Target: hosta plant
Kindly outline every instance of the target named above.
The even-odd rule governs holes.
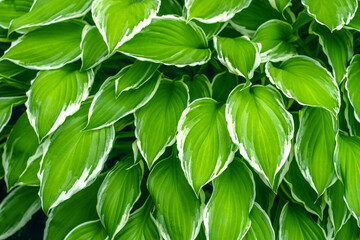
[[[360,239],[360,8],[357,0],[63,0],[0,0],[0,194],[0,239],[89,240],[193,240],[198,239],[219,240],[319,240],[328,239],[345,240]]]

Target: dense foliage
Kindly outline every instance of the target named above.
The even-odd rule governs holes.
[[[357,0],[77,0],[0,0],[0,154],[2,161],[0,168],[0,239],[81,239],[152,240],[235,239],[284,240],[360,239],[360,54],[360,11]]]

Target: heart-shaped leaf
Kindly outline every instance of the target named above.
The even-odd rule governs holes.
[[[167,240],[193,240],[197,236],[201,226],[203,210],[204,209],[203,198],[198,199],[187,181],[181,168],[179,159],[173,155],[168,158],[157,163],[151,172],[148,178],[147,186],[156,208],[157,212],[156,222],[162,237]]]
[[[86,13],[90,8],[92,0],[79,0],[75,1],[69,0],[35,0],[29,12],[20,16],[16,18],[10,23],[9,32],[10,33],[17,30],[32,27],[52,24],[54,23],[63,21],[68,19],[81,17],[81,16],[86,14]]]
[[[276,191],[275,177],[285,163],[290,153],[291,147],[291,142],[294,132],[294,124],[293,119],[290,113],[286,111],[280,93],[274,88],[270,86],[260,86],[246,87],[239,85],[229,96],[226,106],[226,119],[228,123],[228,129],[233,140],[238,146],[241,154],[260,175],[271,188]]]
[[[251,226],[246,234],[243,239],[246,240],[275,240],[275,233],[273,228],[269,217],[266,213],[260,206],[260,205],[255,202],[255,203],[250,213]]]
[[[356,119],[360,122],[360,85],[358,80],[360,75],[360,70],[359,72],[360,66],[360,55],[355,55],[357,56],[354,56],[347,71],[347,78],[346,85],[345,85],[351,105],[353,106]]]
[[[91,104],[89,112],[88,123],[86,127],[88,129],[99,129],[111,125],[120,119],[134,112],[139,108],[146,104],[154,95],[160,83],[161,75],[158,71],[144,84],[137,88],[124,91],[117,97],[115,91],[115,81],[118,76],[111,77],[106,80],[102,85],[99,90],[96,94]]]
[[[77,60],[80,56],[80,46],[82,31],[84,27],[84,23],[79,21],[67,21],[42,27],[23,35],[18,41],[14,42],[10,48],[6,51],[2,59],[7,59],[15,63],[28,68],[44,70],[59,68],[70,62]]]
[[[81,102],[87,98],[89,94],[89,90],[94,80],[94,75],[92,71],[82,72],[70,67],[64,67],[57,70],[40,71],[31,85],[30,89],[27,93],[28,99],[26,103],[28,116],[31,124],[35,130],[40,140],[53,132],[64,122],[66,117],[73,114],[80,108]]]
[[[158,89],[153,98],[144,106],[135,112],[135,124],[136,128],[135,133],[138,139],[137,143],[140,150],[150,169],[153,164],[164,152],[166,148],[174,143],[177,130],[177,126],[181,115],[184,109],[187,107],[189,99],[188,88],[183,82],[179,81],[162,80]]]
[[[185,0],[185,4],[187,20],[196,19],[202,22],[207,23],[224,22],[229,20],[238,12],[250,5],[251,0],[214,0],[210,1],[204,0]]]
[[[334,156],[335,165],[335,169],[339,179],[343,182],[345,190],[344,191],[344,198],[349,210],[357,220],[358,224],[360,223],[360,190],[358,187],[360,183],[360,177],[358,156],[360,156],[360,137],[354,136],[348,136],[341,132],[338,132],[336,139],[336,144]]]
[[[65,238],[65,240],[86,240],[90,239],[95,240],[102,240],[107,239],[107,233],[102,225],[101,221],[99,220],[92,220],[94,221],[89,221],[81,224],[74,228]]]
[[[250,80],[253,76],[255,69],[260,65],[260,61],[259,46],[251,41],[245,37],[232,38],[218,37],[214,36],[214,46],[218,54],[218,58],[221,63],[228,68],[230,72],[243,77]],[[242,56],[241,58],[238,56]]]
[[[21,16],[27,13],[30,9],[32,5],[34,0],[4,0],[0,2],[0,27],[4,28],[8,28],[11,21],[11,20]]]
[[[218,101],[219,102],[225,103],[231,91],[238,85],[239,81],[237,76],[228,72],[218,73],[213,79],[212,84],[212,98]]]
[[[118,48],[118,51],[141,60],[146,60],[170,65],[183,66],[188,65],[192,66],[206,63],[211,58],[211,51],[208,47],[206,36],[201,28],[192,22],[187,22],[182,18],[168,15],[166,16],[158,17],[153,19],[150,25],[146,27],[129,41]]]
[[[307,107],[299,112],[300,122],[299,129],[297,133],[295,145],[295,153],[296,159],[303,176],[317,193],[319,197],[325,192],[326,188],[330,186],[335,181],[336,177],[333,161],[333,155],[335,147],[335,138],[338,128],[338,124],[336,120],[329,111],[321,108],[317,108]]]
[[[335,115],[338,114],[340,107],[340,93],[336,82],[329,72],[316,61],[308,57],[299,55],[292,57],[278,65],[268,62],[266,65],[266,73],[272,83],[276,85],[288,98],[293,98],[301,104],[311,106],[323,107]]]
[[[255,199],[255,185],[252,173],[240,159],[235,158],[226,170],[217,178],[213,182],[213,192],[211,197],[205,208],[204,215],[204,222],[206,235],[207,239],[242,239],[250,227],[251,223],[249,215],[250,211],[253,206]]]
[[[101,221],[105,228],[111,240],[123,227],[124,227],[129,217],[131,209],[134,204],[140,196],[140,186],[143,173],[143,167],[140,163],[133,165],[134,162],[132,158],[126,158],[126,159],[119,161],[106,176],[99,190],[98,194],[97,211]]]
[[[182,114],[178,125],[177,146],[182,167],[189,183],[197,195],[202,186],[209,182],[221,174],[226,169],[228,165],[233,159],[236,149],[235,145],[232,142],[229,134],[227,130],[227,124],[225,118],[225,105],[212,99],[205,98],[194,101],[190,105]]]
[[[90,101],[85,101],[77,113],[67,119],[51,136],[45,143],[46,149],[42,161],[41,168],[39,173],[40,179],[40,190],[39,194],[42,201],[42,205],[44,212],[48,214],[49,210],[55,207],[65,200],[69,198],[92,182],[100,173],[111,149],[115,135],[113,126],[100,129],[101,130],[92,130],[84,131],[87,121],[87,115],[90,105]]]
[[[143,0],[139,1],[127,0],[121,0],[117,1],[109,0],[94,0],[92,7],[92,16],[97,27],[105,40],[110,53],[116,48],[117,48],[127,41],[131,39],[145,27],[150,24],[151,21],[156,15],[159,10],[161,1],[159,0]]]
[[[325,25],[332,31],[336,30],[340,30],[344,25],[348,24],[355,14],[356,10],[358,7],[358,0],[333,0],[330,2],[326,0],[302,0],[302,3],[306,8],[309,14],[314,17],[317,22],[321,24]]]
[[[12,113],[12,109],[15,105],[16,106],[23,104],[26,100],[26,97],[21,96],[19,97],[0,97],[0,133],[7,124],[11,117]]]
[[[203,74],[196,74],[196,75],[192,77],[192,80],[188,75],[184,75],[183,78],[184,81],[188,87],[189,88],[190,102],[192,102],[197,99],[202,98],[206,98],[206,97],[210,98],[212,95],[212,91],[211,84],[208,78]]]

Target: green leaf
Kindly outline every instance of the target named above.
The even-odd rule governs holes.
[[[288,23],[277,19],[273,19],[266,22],[259,27],[255,33],[252,39],[253,41],[261,44],[261,49],[260,54],[262,62],[272,61],[273,62],[282,61],[296,54],[296,50],[294,45],[291,43],[297,39],[295,35],[292,26]]]
[[[160,16],[170,14],[172,14],[180,16],[182,15],[182,7],[178,1],[176,0],[161,0],[161,5],[159,11],[157,15]]]
[[[11,117],[12,113],[12,109],[15,105],[16,106],[23,104],[26,100],[26,98],[22,96],[18,97],[0,97],[0,132],[2,131],[7,124]]]
[[[332,226],[334,230],[334,234],[336,234],[342,227],[350,217],[350,212],[349,212],[346,204],[343,197],[344,195],[344,187],[341,181],[337,181],[326,191],[325,196],[325,200],[329,207],[329,216]],[[343,238],[346,239],[352,239],[350,238]]]
[[[211,58],[211,51],[208,47],[206,36],[202,29],[192,22],[186,22],[183,18],[166,15],[168,16],[157,17],[153,19],[150,25],[146,27],[139,33],[130,40],[122,45],[117,50],[125,54],[140,60],[146,60],[154,62],[161,63],[168,65],[175,65],[179,67],[187,65],[194,66],[206,63]]]
[[[187,20],[196,19],[202,22],[206,23],[225,22],[229,20],[238,12],[250,5],[251,0],[215,0],[211,1],[203,0],[185,0],[185,4]]]
[[[162,80],[158,89],[153,98],[144,106],[135,112],[135,124],[136,128],[135,133],[138,140],[137,142],[139,149],[150,169],[153,164],[165,151],[166,147],[170,146],[174,143],[177,130],[177,126],[181,115],[184,109],[187,107],[189,99],[188,87],[181,81]]]
[[[285,9],[292,5],[291,0],[269,0],[269,2],[273,8],[277,10],[281,13],[283,13]]]
[[[33,129],[30,124],[26,114],[24,113],[17,121],[11,131],[8,139],[4,147],[4,150],[2,162],[4,167],[5,175],[5,180],[8,190],[12,189],[18,182],[20,176],[26,168],[27,164],[29,158],[35,154],[37,149],[39,145],[37,137]]]
[[[105,81],[96,94],[92,102],[89,112],[88,123],[86,127],[88,129],[99,129],[111,125],[120,119],[134,112],[139,108],[146,104],[154,95],[160,83],[160,80],[162,76],[158,71],[145,83],[138,88],[123,91],[116,99],[115,86],[115,82],[117,78],[117,75],[109,78]]]
[[[310,239],[325,240],[325,234],[323,229],[312,219],[311,215],[299,206],[291,203],[286,203],[281,212],[280,221],[279,239],[286,240],[290,239],[305,240]]]
[[[40,184],[37,174],[39,172],[41,159],[42,159],[42,155],[43,153],[41,149],[40,154],[41,155],[37,155],[36,153],[28,159],[26,168],[25,169],[21,175],[20,174],[18,182],[20,185],[31,186],[39,186]]]
[[[0,205],[0,223],[1,221],[0,230],[0,239],[5,239],[12,235],[24,226],[31,218],[33,214],[37,212],[40,208],[40,200],[37,194],[39,188],[35,187],[19,187],[13,191],[3,199]]]
[[[17,65],[10,61],[5,60],[1,60],[3,61],[0,61],[0,75],[1,77],[10,78],[23,72],[27,70],[26,69],[18,65]]]
[[[244,9],[240,12],[235,15],[230,21],[230,23],[236,30],[244,35],[251,36],[253,35],[260,25],[272,19],[283,19],[281,14],[270,5],[269,0],[253,0],[248,7]]]
[[[294,124],[293,119],[290,113],[286,111],[280,93],[274,88],[270,86],[260,86],[246,87],[239,85],[229,96],[226,106],[226,118],[230,135],[239,148],[241,154],[259,174],[266,184],[276,191],[277,186],[275,177],[285,163],[290,153],[291,147],[291,142],[294,132]]]
[[[358,80],[360,76],[360,55],[355,55],[351,61],[349,68],[347,70],[347,79],[345,87],[347,91],[350,102],[354,109],[354,113],[356,118],[356,120],[360,122],[360,85]]]
[[[219,102],[225,103],[230,93],[238,84],[239,83],[238,78],[236,75],[227,72],[223,72],[218,74],[213,78],[212,85],[212,93],[213,91],[212,97]]]
[[[225,29],[228,23],[226,22],[218,22],[211,24],[204,23],[196,20],[192,20],[200,27],[201,27],[205,34],[208,40],[210,40],[214,37],[212,36],[218,35],[221,31]]]
[[[260,205],[255,202],[255,203],[250,213],[251,226],[250,226],[249,230],[246,234],[243,239],[246,240],[275,240],[275,233],[273,228],[269,217],[266,213],[260,206]]]
[[[137,60],[133,65],[130,65],[122,69],[116,76],[115,84],[116,92],[116,97],[119,97],[122,92],[127,91],[131,89],[137,89],[140,87],[149,80],[153,76],[160,65],[160,64],[149,62],[141,61]]]
[[[132,214],[131,214],[129,219],[127,223],[121,230],[114,239],[117,240],[130,240],[128,239],[135,240],[153,239],[155,240],[160,238],[157,227],[151,217],[151,211],[154,205],[150,197],[148,198],[141,208],[137,210]]]
[[[319,41],[322,47],[323,51],[326,55],[333,70],[333,75],[339,85],[346,75],[346,68],[348,64],[354,53],[353,48],[353,36],[348,30],[344,29],[337,31],[332,32],[327,28],[313,22],[310,26],[310,33],[313,33],[319,37]]]
[[[3,0],[1,1],[0,2],[0,27],[5,28],[7,29],[12,19],[19,17],[23,15],[29,11],[32,5],[34,0]]]
[[[345,89],[342,90],[343,94],[342,95],[345,109],[344,110],[344,116],[346,123],[348,129],[351,136],[360,136],[360,123],[357,119],[354,109],[349,99],[348,95],[348,91]]]
[[[102,36],[99,31],[95,26],[91,26],[87,25],[84,29],[82,35],[82,39],[80,47],[81,49],[81,58],[82,62],[81,69],[83,70],[87,70],[96,66],[105,60],[108,56],[108,52],[106,44],[103,39]]]
[[[42,161],[41,168],[39,173],[40,179],[40,190],[39,194],[42,201],[42,206],[45,213],[48,214],[49,210],[55,207],[91,183],[99,174],[102,169],[104,164],[111,149],[115,135],[113,126],[97,130],[83,131],[87,121],[87,115],[90,105],[89,101],[86,101],[77,113],[67,119],[46,141],[46,147]]]
[[[227,130],[227,124],[225,118],[225,105],[218,102],[212,99],[207,98],[197,100],[191,103],[189,107],[185,109],[181,116],[178,126],[177,145],[182,168],[189,183],[197,195],[203,186],[217,177],[226,169],[229,163],[233,160],[236,149]]]
[[[109,51],[110,52],[122,45],[127,41],[131,39],[145,27],[149,25],[151,21],[156,15],[159,10],[161,2],[160,0],[144,0],[140,1],[126,0],[115,1],[111,0],[94,0],[92,7],[92,15],[95,23],[107,44]]]
[[[353,239],[358,240],[360,239],[360,230],[355,219],[355,218],[352,217],[346,222],[340,230],[335,236],[335,240]]]
[[[97,210],[96,212],[97,196],[98,190],[106,174],[102,174],[96,179],[94,183],[75,194],[68,199],[61,203],[51,211],[47,220],[44,232],[44,239],[53,240],[63,240],[68,233],[77,226],[82,223],[92,220],[98,219]]]
[[[147,186],[156,208],[158,215],[156,221],[159,230],[162,237],[167,240],[190,240],[195,239],[200,229],[201,225],[204,206],[203,197],[198,199],[187,181],[181,168],[179,159],[175,156],[170,156],[170,157],[157,163],[151,172],[148,178]]]
[[[207,239],[242,239],[243,237],[250,228],[251,222],[249,215],[250,211],[253,206],[255,199],[255,185],[252,173],[247,167],[244,162],[239,159],[235,158],[226,170],[217,178],[213,182],[213,192],[211,197],[205,208],[204,215],[204,222],[206,235]]]
[[[260,61],[259,46],[251,41],[246,37],[231,38],[219,37],[214,36],[214,46],[218,54],[218,59],[223,65],[227,67],[230,72],[237,75],[242,76],[247,79],[252,79],[255,69],[260,65]]]
[[[143,174],[143,167],[140,163],[133,165],[134,161],[131,157],[122,160],[117,163],[106,176],[99,190],[98,194],[97,211],[101,221],[105,228],[111,240],[122,228],[123,228],[128,220],[132,207],[139,197],[141,193],[140,186]]]
[[[19,65],[32,69],[36,69],[43,70],[59,68],[70,62],[77,60],[80,56],[80,44],[82,31],[84,27],[84,23],[79,21],[69,21],[50,25],[39,28],[22,36],[18,41],[14,42],[10,48],[5,53],[2,59],[7,59]]]
[[[340,92],[335,80],[327,70],[319,64],[320,63],[306,56],[294,56],[283,62],[278,66],[268,62],[266,65],[266,73],[272,83],[276,85],[288,98],[292,98],[299,102],[300,104],[305,105],[325,108],[333,114],[337,115],[340,108]]]
[[[189,89],[190,101],[191,102],[197,99],[202,98],[206,98],[206,97],[210,98],[212,95],[212,91],[211,84],[208,78],[203,74],[197,74],[191,78],[189,76],[185,75],[183,77],[184,82],[185,82]]]
[[[79,0],[75,1],[69,0],[35,0],[33,5],[31,7],[30,12],[20,16],[12,21],[9,28],[9,33],[17,30],[31,27],[47,25],[63,21],[68,19],[81,17],[81,16],[86,14],[90,7],[92,0]]]
[[[357,220],[358,224],[360,223],[360,202],[359,198],[360,194],[360,190],[358,187],[360,183],[360,177],[358,156],[360,156],[360,137],[354,136],[346,136],[343,132],[339,132],[336,136],[336,144],[334,156],[335,165],[335,169],[339,179],[343,182],[345,190],[344,191],[344,198],[347,205],[352,214]]]
[[[336,30],[340,30],[344,25],[348,24],[355,14],[356,10],[358,7],[358,0],[334,0],[330,1],[324,0],[302,0],[302,3],[306,8],[309,14],[314,17],[317,22],[326,26],[332,31]]]
[[[28,99],[25,105],[27,106],[27,112],[30,122],[39,138],[41,140],[56,130],[65,120],[65,118],[75,113],[80,108],[81,102],[87,98],[89,94],[89,88],[91,87],[94,80],[94,74],[92,71],[82,72],[71,67],[63,67],[63,68],[55,70],[40,71],[32,83],[30,89],[27,93]]]
[[[295,160],[290,165],[289,169],[285,177],[285,181],[289,187],[291,191],[291,196],[305,208],[308,212],[316,215],[320,218],[324,217],[323,216],[323,211],[325,206],[318,197],[318,196],[314,189],[310,185],[304,178]]]
[[[100,221],[101,220],[93,220],[95,221],[90,221],[83,223],[79,225],[70,232],[69,233],[65,238],[65,240],[89,240],[87,239],[96,240],[103,240],[107,238],[107,234]]]
[[[297,133],[295,145],[295,153],[296,159],[303,176],[309,183],[313,189],[317,192],[318,196],[321,196],[330,185],[335,182],[336,176],[333,161],[333,155],[335,147],[335,138],[338,127],[337,121],[331,114],[331,113],[321,108],[316,108],[308,107],[303,109],[299,112],[300,120],[300,125]]]

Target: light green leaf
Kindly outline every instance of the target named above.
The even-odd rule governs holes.
[[[332,31],[336,30],[340,30],[344,25],[347,25],[354,16],[356,11],[358,7],[358,0],[334,0],[330,1],[324,0],[301,0],[302,3],[306,8],[309,14],[314,17],[317,22],[326,26]]]
[[[353,18],[350,21],[348,25],[347,25],[343,27],[349,29],[353,30],[360,31],[360,11],[359,7],[358,7]]]
[[[200,27],[201,27],[205,34],[208,40],[211,40],[213,37],[214,36],[219,34],[227,26],[228,22],[218,22],[211,24],[204,23],[196,20],[192,20]]]
[[[92,0],[79,0],[75,1],[69,0],[35,0],[29,12],[16,18],[10,23],[9,32],[10,33],[17,30],[37,26],[47,25],[63,21],[68,19],[81,17],[83,15],[89,10],[92,2]]]
[[[204,222],[206,235],[207,239],[242,239],[250,227],[251,223],[249,215],[250,211],[253,206],[255,199],[255,185],[252,173],[240,159],[235,158],[226,170],[217,178],[213,182],[213,192],[211,197],[205,208],[204,215]]]
[[[161,75],[158,71],[144,84],[141,87],[124,91],[116,98],[115,87],[115,81],[118,76],[111,77],[106,80],[100,88],[100,89],[96,94],[92,102],[89,112],[88,123],[86,127],[88,129],[99,129],[111,125],[120,119],[134,112],[139,108],[146,104],[154,95],[160,83]]]
[[[343,197],[344,195],[344,187],[341,181],[336,181],[332,186],[328,188],[325,194],[325,200],[329,207],[329,216],[332,226],[334,230],[334,234],[336,234],[350,217],[350,212],[349,212],[346,204]],[[351,239],[349,238],[343,238],[346,239]]]
[[[113,126],[96,130],[92,130],[84,131],[87,121],[87,115],[90,105],[89,101],[86,101],[77,113],[67,119],[47,140],[39,174],[40,178],[40,190],[39,194],[42,201],[42,206],[45,213],[48,214],[49,210],[55,207],[91,183],[100,173],[111,149],[115,135]]]
[[[158,214],[156,222],[161,235],[165,240],[192,240],[196,238],[201,226],[204,205],[202,196],[198,199],[187,181],[181,168],[179,159],[175,156],[170,156],[170,157],[157,163],[151,172],[148,178],[147,186],[156,208]]]
[[[182,17],[175,17],[171,15],[166,15],[168,16],[157,17],[153,19],[150,25],[146,27],[129,41],[118,48],[118,51],[141,60],[146,60],[154,62],[161,63],[168,65],[175,65],[179,67],[187,65],[194,66],[206,63],[211,58],[211,51],[208,47],[206,36],[202,29],[192,22],[186,22]]]
[[[208,78],[203,74],[197,74],[190,78],[189,76],[185,75],[183,77],[184,82],[185,82],[189,89],[190,101],[191,102],[197,99],[202,98],[206,98],[206,97],[210,98],[212,95],[212,91],[211,84]]]
[[[218,54],[218,58],[221,63],[228,68],[230,72],[243,77],[250,80],[253,76],[255,69],[260,65],[260,61],[259,46],[251,41],[246,37],[231,38],[219,37],[214,36],[214,46]]]
[[[20,185],[31,186],[39,186],[40,184],[37,174],[40,168],[40,164],[42,157],[42,149],[39,157],[36,153],[28,159],[26,168],[25,169],[21,175],[20,174],[18,182]]]
[[[273,62],[282,61],[296,54],[296,50],[294,45],[291,43],[296,40],[297,37],[295,35],[292,26],[288,23],[277,19],[273,19],[266,22],[259,27],[255,33],[252,39],[253,41],[261,44],[261,49],[260,54],[262,62],[272,61]]]
[[[99,190],[98,194],[97,211],[101,221],[105,228],[111,240],[122,228],[123,228],[128,220],[132,207],[141,194],[140,187],[143,174],[143,166],[141,162],[133,166],[134,161],[131,157],[118,161],[105,178]]]
[[[16,106],[23,104],[26,100],[26,97],[21,96],[19,97],[0,97],[0,133],[7,124],[11,117],[12,113],[12,109],[15,105]]]
[[[81,224],[74,228],[65,238],[65,240],[89,240],[87,239],[96,240],[103,240],[107,238],[107,234],[105,230],[100,221],[101,220],[95,220],[93,221],[89,221]]]
[[[19,187],[13,191],[3,199],[0,205],[0,223],[1,221],[0,230],[0,239],[5,239],[13,234],[23,227],[31,218],[33,214],[37,212],[40,208],[40,200],[37,194],[38,188],[36,187]]]
[[[330,112],[320,108],[307,107],[299,111],[300,123],[299,129],[297,133],[295,145],[295,152],[296,160],[304,178],[308,181],[312,188],[317,192],[318,196],[321,196],[330,185],[336,180],[336,176],[333,161],[333,155],[335,147],[335,138],[338,127],[337,120],[332,116]]]
[[[360,73],[360,55],[355,55],[351,61],[349,68],[347,70],[347,79],[345,87],[346,88],[351,105],[353,106],[356,119],[360,122],[360,85],[359,81]]]
[[[360,176],[358,156],[360,156],[360,137],[354,136],[348,136],[341,132],[336,135],[336,144],[334,156],[335,165],[335,169],[339,179],[343,182],[345,190],[344,191],[344,198],[347,205],[353,216],[357,219],[358,225],[360,224],[360,199],[359,201],[360,193],[359,185],[360,183]]]
[[[192,102],[189,107],[185,109],[181,116],[178,126],[177,145],[182,168],[189,183],[197,195],[203,186],[217,177],[226,169],[229,163],[233,160],[236,149],[227,130],[227,124],[225,118],[225,105],[209,98],[204,98]]]
[[[5,180],[8,190],[12,189],[18,182],[20,176],[26,168],[27,164],[29,158],[35,154],[39,144],[37,137],[33,129],[30,124],[26,114],[24,113],[17,121],[11,131],[8,139],[4,147],[4,152],[2,158],[2,162],[4,167],[5,173]]]
[[[280,93],[274,88],[270,86],[260,86],[246,87],[239,85],[229,96],[226,106],[226,118],[230,135],[239,148],[241,154],[259,174],[268,186],[270,186],[275,192],[277,188],[276,176],[286,161],[290,153],[291,147],[291,142],[294,132],[294,124],[293,119],[290,113],[286,111]]]
[[[303,240],[313,239],[320,240],[325,240],[325,234],[323,229],[312,219],[311,215],[302,208],[292,203],[286,203],[281,212],[280,219],[279,239],[284,240],[294,240],[292,239]]]
[[[212,84],[212,93],[213,91],[212,97],[219,102],[225,103],[231,91],[238,85],[239,81],[237,76],[228,72],[218,73],[213,79]]]
[[[115,85],[116,91],[116,97],[118,98],[122,92],[127,91],[131,89],[137,89],[140,87],[149,80],[153,76],[160,65],[160,64],[150,62],[140,61],[138,59],[135,63],[124,68],[116,75]]]
[[[75,113],[80,108],[81,102],[87,98],[89,94],[89,90],[94,80],[94,74],[92,70],[87,72],[81,72],[73,67],[63,67],[63,68],[55,70],[40,71],[32,83],[30,88],[27,93],[28,99],[25,105],[27,106],[27,114],[31,124],[39,138],[41,140],[56,130],[65,120],[65,118]]]
[[[346,222],[340,230],[335,236],[335,240],[339,240],[350,239],[359,240],[360,238],[360,230],[355,219],[355,218],[352,217]]]
[[[319,37],[319,41],[322,47],[323,51],[326,55],[333,70],[333,74],[338,84],[343,80],[346,74],[346,68],[348,64],[354,53],[353,48],[353,36],[348,30],[344,29],[337,31],[332,32],[327,28],[313,22],[310,26],[309,32],[314,34]]]
[[[246,240],[275,240],[275,233],[273,228],[269,217],[266,213],[260,206],[260,205],[255,202],[255,203],[250,213],[251,226],[250,226],[249,230],[246,234],[243,239]]]
[[[235,15],[230,21],[230,23],[236,30],[244,35],[249,36],[253,36],[253,35],[260,25],[272,19],[283,19],[281,14],[270,5],[269,0],[253,0],[248,7],[244,9],[240,12]]]
[[[291,0],[269,0],[269,2],[273,8],[277,10],[281,13],[283,13],[286,8],[292,5]]]
[[[185,0],[185,4],[187,20],[196,19],[205,23],[225,22],[229,20],[238,12],[250,5],[251,0],[214,0],[210,1],[204,0]]]
[[[290,188],[292,197],[304,207],[308,212],[316,215],[320,218],[324,217],[323,216],[323,211],[325,206],[319,198],[318,200],[318,195],[310,185],[304,178],[301,173],[296,161],[293,160],[285,177],[285,181]]]
[[[68,233],[77,226],[82,223],[92,220],[99,219],[96,211],[97,197],[98,190],[106,174],[102,174],[96,179],[94,183],[75,194],[68,199],[61,203],[51,211],[47,220],[44,232],[44,240],[63,240]]]
[[[142,1],[124,0],[117,1],[109,0],[94,0],[92,7],[92,15],[95,23],[106,43],[110,52],[122,45],[127,41],[131,39],[145,27],[149,25],[151,21],[156,15],[159,10],[161,2],[160,0],[140,0]]]
[[[310,106],[321,107],[326,109],[335,115],[338,114],[340,107],[340,93],[336,81],[326,69],[320,65],[320,63],[306,56],[294,56],[278,65],[268,62],[266,65],[266,73],[272,83],[276,85],[287,97],[292,98],[299,102],[301,104]]]
[[[346,89],[342,89],[343,93],[342,95],[343,99],[344,107],[344,116],[346,123],[348,129],[351,136],[360,136],[360,123],[357,119],[354,109],[350,101],[348,96],[348,92]]]
[[[189,99],[188,87],[181,81],[162,80],[158,89],[153,98],[144,106],[135,112],[135,124],[136,128],[135,133],[138,140],[137,142],[139,149],[148,165],[149,170],[153,164],[164,152],[166,148],[174,143],[177,130],[177,126],[181,115],[184,109],[187,107]]]
[[[81,49],[81,58],[82,62],[81,69],[83,70],[87,70],[96,66],[106,59],[107,59],[108,55],[108,52],[106,44],[103,39],[102,36],[99,31],[95,26],[91,26],[87,25],[83,30],[82,35],[82,39],[80,47]]]
[[[28,68],[44,70],[59,68],[70,62],[77,60],[80,56],[80,46],[82,31],[84,27],[84,23],[79,21],[67,21],[42,27],[26,34],[12,44],[10,48],[5,53],[2,59],[7,59],[17,64]]]
[[[0,27],[5,28],[7,29],[12,19],[19,17],[23,15],[29,11],[32,5],[34,0],[3,0],[1,1],[0,2]]]
[[[144,240],[148,239],[159,240],[160,238],[157,227],[151,217],[151,212],[154,206],[152,201],[150,197],[148,198],[142,207],[131,214],[129,219],[127,223],[116,236],[114,239],[117,240]]]

